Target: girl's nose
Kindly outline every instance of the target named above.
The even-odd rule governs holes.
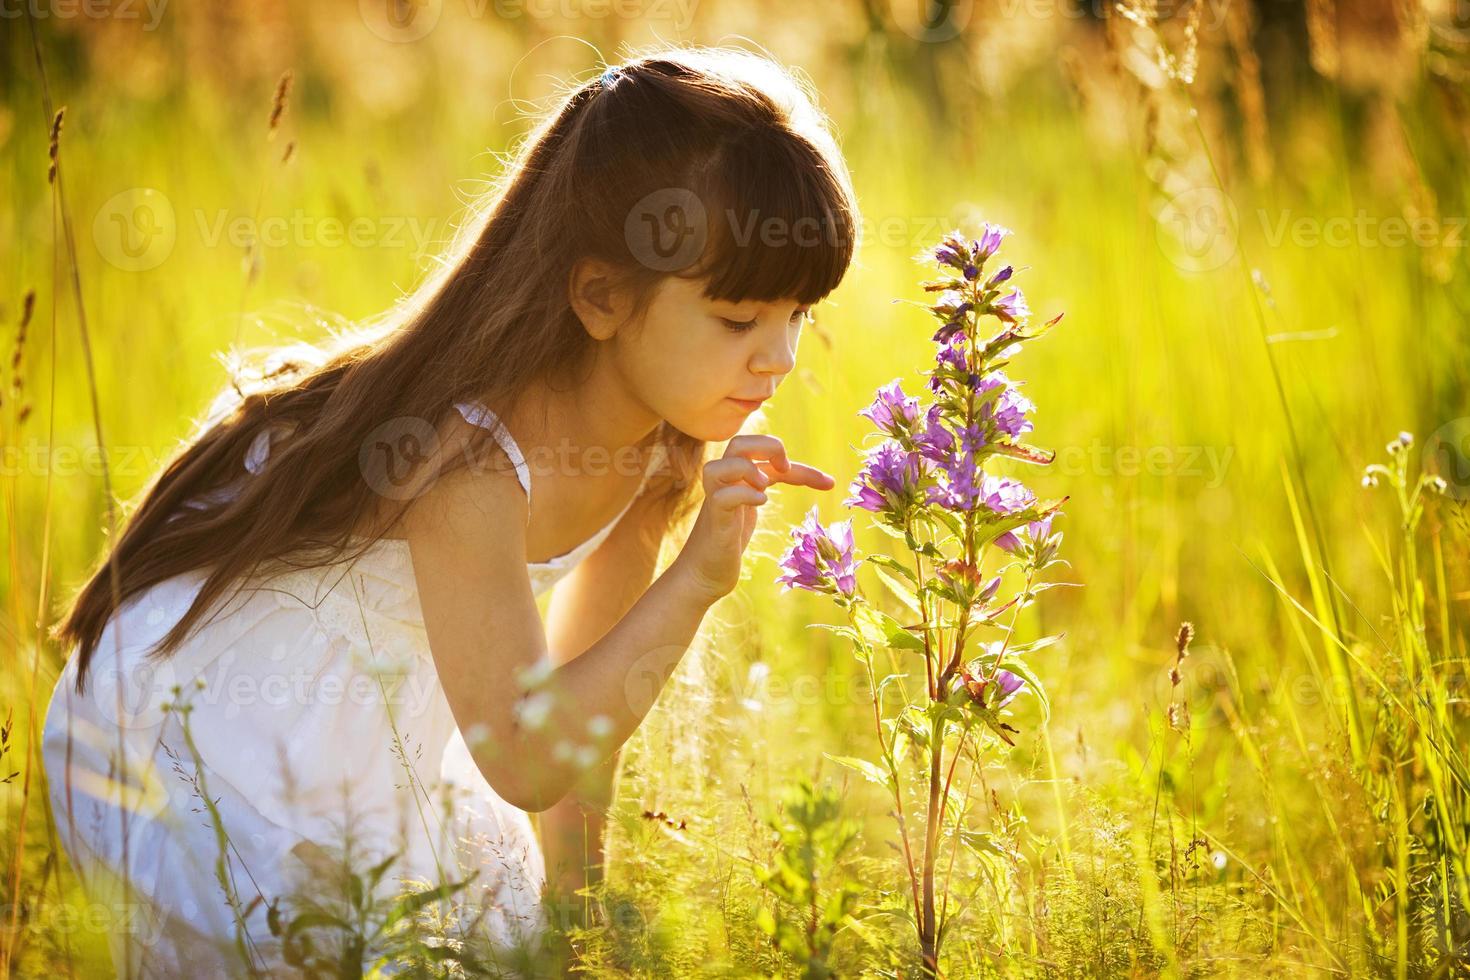
[[[783,375],[793,371],[795,360],[795,351],[784,337],[769,346],[762,348],[753,360],[752,369],[759,374],[774,374]]]

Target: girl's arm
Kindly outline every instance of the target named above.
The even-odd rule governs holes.
[[[624,617],[654,579],[662,533],[650,493],[638,499],[599,547],[573,568],[554,588],[546,617],[550,659],[558,665],[578,657]],[[587,773],[568,795],[544,812],[540,827],[548,877],[557,883],[559,894],[568,898],[598,876],[591,869],[602,865],[605,814],[612,801],[617,753]]]
[[[541,811],[563,798],[585,773],[607,759],[637,727],[692,640],[707,609],[718,597],[695,568],[677,558],[628,608],[626,613],[577,657],[555,664],[526,571],[525,531],[529,505],[512,472],[491,467],[479,471],[459,470],[442,477],[411,507],[405,521],[428,641],[446,699],[482,774],[500,796],[522,810]],[[731,496],[729,487],[720,505],[732,507],[765,495],[750,487]]]

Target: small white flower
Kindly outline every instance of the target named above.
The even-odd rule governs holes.
[[[484,722],[475,722],[463,731],[463,735],[466,746],[472,750],[486,743],[490,737],[489,727]]]
[[[555,668],[549,659],[543,659],[528,667],[517,669],[516,674],[516,680],[522,685],[523,689],[530,690],[538,687],[551,677],[554,672]]]
[[[517,704],[515,710],[517,719],[528,728],[533,729],[540,728],[545,722],[550,712],[552,705],[551,696],[545,692],[536,692],[521,699]]]

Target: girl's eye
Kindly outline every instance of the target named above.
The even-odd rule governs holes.
[[[742,333],[754,328],[758,323],[755,319],[744,321],[733,320],[726,318],[721,318],[731,332]],[[789,322],[790,326],[797,326],[808,317],[811,311],[809,307],[794,312]]]

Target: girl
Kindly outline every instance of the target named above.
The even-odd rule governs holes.
[[[541,810],[549,865],[573,888],[596,851],[616,751],[638,725],[714,602],[733,589],[766,487],[775,482],[828,491],[832,477],[790,458],[777,437],[736,433],[793,369],[802,318],[840,283],[852,258],[859,223],[848,172],[807,87],[766,58],[722,49],[670,49],[636,58],[573,91],[527,140],[502,183],[460,233],[440,271],[373,325],[316,350],[276,352],[222,395],[192,440],[142,495],[108,556],[78,594],[56,635],[76,651],[59,677],[45,723],[44,753],[59,832],[92,900],[131,911],[109,934],[119,972],[215,976],[279,972],[312,953],[286,924],[304,908],[358,922],[352,909],[420,887],[454,886],[446,929],[483,943],[503,969],[514,946],[534,949],[546,925],[545,859],[526,813]],[[345,865],[359,871],[348,912],[318,896]],[[654,579],[661,542],[676,526],[689,528],[678,556]],[[537,596],[557,585],[543,627]],[[723,456],[705,461],[706,443],[723,443]]]

